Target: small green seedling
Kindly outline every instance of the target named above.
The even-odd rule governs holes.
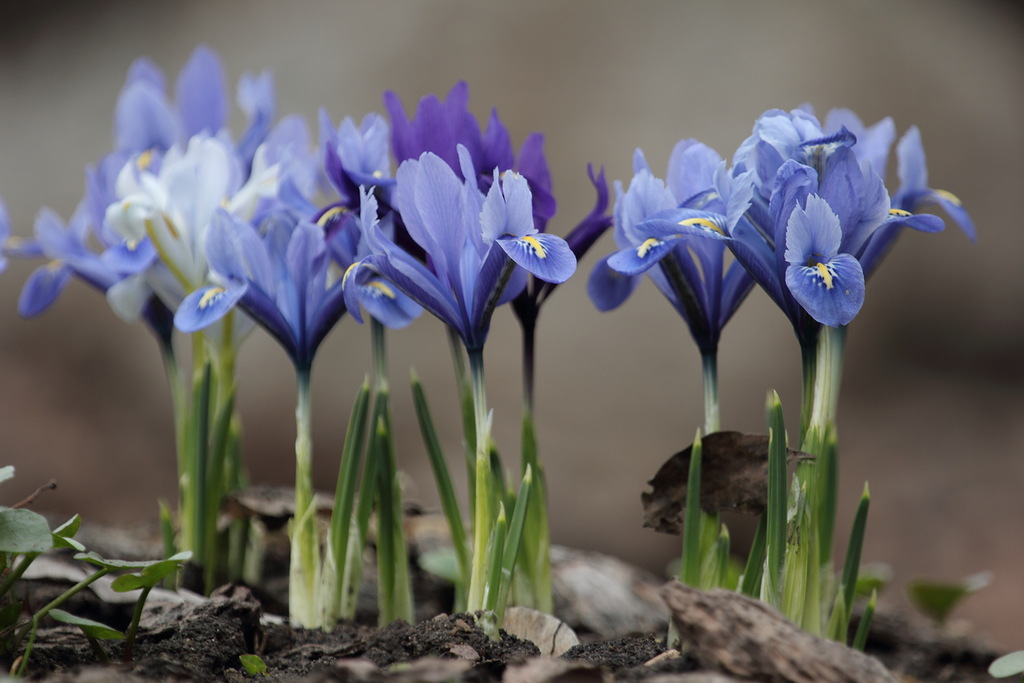
[[[992,579],[992,572],[984,571],[969,576],[959,582],[952,583],[920,579],[912,580],[908,585],[908,594],[914,605],[925,614],[933,619],[941,626],[945,623],[951,611],[967,596],[989,585]]]
[[[125,640],[125,634],[113,628],[93,620],[73,615],[63,610],[57,609],[52,609],[49,614],[55,621],[79,627],[96,656],[103,662],[109,662],[109,657],[106,652],[99,644],[98,640]]]
[[[993,661],[988,670],[989,675],[995,678],[1007,678],[1013,676],[1021,676],[1024,681],[1024,650],[1020,650],[1003,656]]]
[[[258,655],[252,654],[239,655],[239,659],[246,672],[251,676],[262,676],[267,675],[268,671],[267,665]]]
[[[122,571],[126,569],[136,569],[140,571],[120,575],[111,583],[111,588],[117,592],[141,591],[134,610],[131,622],[126,633],[126,642],[123,654],[123,661],[131,661],[139,622],[145,602],[152,588],[177,571],[192,557],[191,551],[184,551],[164,560],[152,561],[125,561],[104,559],[94,552],[78,553],[74,558],[85,561],[111,571]]]

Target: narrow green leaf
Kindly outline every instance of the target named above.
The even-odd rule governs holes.
[[[829,619],[826,625],[825,635],[832,640],[845,644],[846,639],[849,616],[848,608],[845,602],[845,595],[844,591],[840,590],[836,594]]]
[[[93,620],[73,615],[63,610],[54,608],[49,611],[49,616],[56,621],[76,626],[80,628],[87,636],[98,639],[105,640],[117,640],[125,638],[125,634],[118,630]]]
[[[739,592],[750,597],[756,597],[760,595],[764,568],[766,557],[766,543],[767,513],[761,515],[754,536],[739,586]]]
[[[852,645],[853,649],[863,652],[865,648],[877,602],[877,591],[873,591],[869,600],[861,616],[855,636]]]
[[[836,516],[838,492],[837,436],[834,422],[828,421],[823,438],[823,447],[816,461],[816,470],[817,518],[819,563],[823,566],[829,563],[832,558],[833,542]]]
[[[777,393],[773,391],[769,395],[767,406],[769,433],[768,489],[766,515],[766,567],[762,594],[769,605],[779,608],[782,600],[781,585],[783,566],[786,555],[786,535],[788,503],[786,477],[787,479],[787,440],[782,405]]]
[[[413,373],[411,382],[414,405],[421,432],[438,490],[441,504],[452,538],[453,546],[461,577],[457,584],[461,583],[465,589],[469,579],[469,568],[470,562],[467,538],[464,524],[445,458],[436,433],[424,389],[418,377]]]
[[[695,587],[699,586],[701,564],[700,547],[701,514],[700,501],[702,447],[700,430],[698,430],[692,446],[688,474],[683,543],[682,574],[681,578],[683,583]]]
[[[867,482],[866,483],[855,515],[845,561],[841,582],[845,603],[848,609],[852,606],[856,591],[856,587],[866,527],[867,518],[870,501],[870,494]]]

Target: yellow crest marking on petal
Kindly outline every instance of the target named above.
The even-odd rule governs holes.
[[[145,150],[136,157],[135,163],[138,170],[145,171],[151,166],[154,157],[152,150]]]
[[[379,171],[380,170],[377,170],[373,171],[372,175],[375,179],[379,179],[383,177],[384,176],[383,172]]]
[[[908,217],[914,215],[910,212],[905,210],[894,208],[889,209],[889,214],[893,216],[904,217]]]
[[[360,264],[358,261],[351,264],[345,271],[342,277],[342,288],[344,288],[350,275]]]
[[[347,212],[346,207],[336,206],[326,211],[317,221],[317,225],[320,227],[324,227],[334,218]]]
[[[532,236],[528,236],[520,237],[520,241],[527,244],[538,258],[543,259],[547,256],[546,250],[539,240]]]
[[[648,238],[637,247],[637,256],[640,258],[644,258],[651,249],[663,243],[660,240],[656,238]]]
[[[679,225],[688,226],[698,225],[709,229],[721,235],[725,236],[724,231],[711,219],[697,217],[699,218],[690,218],[679,222]]]
[[[63,265],[63,260],[59,259],[54,259],[46,264],[46,269],[51,272],[55,272],[60,269]]]
[[[962,202],[953,194],[945,190],[937,189],[933,190],[934,194],[952,203],[957,206],[961,206]]]
[[[824,283],[827,289],[833,289],[833,276],[831,272],[825,264],[819,262],[815,265],[817,273]]]
[[[379,280],[375,280],[368,283],[368,286],[372,287],[380,291],[386,297],[393,300],[396,298],[395,292],[385,283]]]
[[[221,287],[213,287],[203,294],[198,305],[200,309],[205,309],[224,293],[226,290]]]

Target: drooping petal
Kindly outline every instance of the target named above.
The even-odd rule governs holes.
[[[247,287],[244,283],[228,287],[216,286],[202,287],[185,297],[175,314],[174,318],[175,326],[184,333],[192,333],[204,329],[222,318],[229,313],[243,296]]]
[[[834,327],[848,324],[858,313],[864,302],[864,276],[860,263],[851,255],[842,253],[813,265],[791,265],[786,273],[786,283],[794,297],[813,318],[822,324]]]
[[[663,239],[652,237],[647,238],[635,247],[629,247],[610,255],[605,262],[608,267],[624,275],[633,276],[639,275],[650,269],[673,250],[676,242],[683,237],[678,234],[672,237]]]
[[[499,238],[498,243],[510,258],[533,275],[546,282],[563,283],[576,271],[577,259],[563,238],[545,233],[516,237],[509,235]]]
[[[615,309],[625,301],[634,292],[642,277],[626,275],[608,266],[610,255],[601,259],[595,266],[588,279],[587,288],[588,294],[595,307],[604,312]]]
[[[19,313],[22,317],[29,318],[37,316],[47,309],[56,299],[70,278],[71,270],[63,262],[53,261],[36,269],[28,278],[19,297],[18,308]]]

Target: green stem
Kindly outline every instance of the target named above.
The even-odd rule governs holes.
[[[113,571],[113,567],[104,567],[76,584],[61,594],[34,614],[31,620],[16,637],[14,647],[17,648],[27,632],[29,639],[16,674],[19,678],[25,674],[31,652],[35,639],[39,623],[48,615],[50,611],[60,606],[74,595],[102,577]]]
[[[134,646],[138,631],[139,624],[145,603],[153,586],[147,586],[142,588],[139,598],[134,607],[131,621],[126,633],[126,641],[122,656],[122,662],[132,662]]]
[[[316,509],[314,498],[312,470],[310,368],[298,368],[297,375],[296,439],[295,447],[296,465],[295,498],[295,515],[291,524],[291,550],[289,580],[289,615],[293,626],[314,627],[319,625],[319,611],[317,603],[317,589],[320,584],[320,564]]]
[[[469,354],[474,412],[474,424],[476,439],[475,464],[474,519],[474,532],[473,551],[467,609],[471,612],[483,609],[487,576],[489,565],[487,547],[493,521],[491,507],[492,486],[488,444],[489,429],[487,423],[488,419],[482,350],[471,350]]]
[[[704,434],[710,434],[720,430],[720,419],[717,371],[717,353],[707,353],[702,355],[704,402],[705,421]]]

